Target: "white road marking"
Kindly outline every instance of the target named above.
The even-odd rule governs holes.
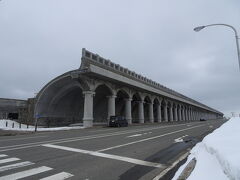
[[[39,179],[42,180],[62,180],[72,177],[73,175],[69,173],[65,172],[63,172],[56,174],[45,178]]]
[[[8,175],[0,177],[0,180],[7,180],[12,179],[10,180],[15,180],[27,177],[38,174],[44,172],[51,170],[52,170],[52,168],[44,166],[43,166],[41,167],[40,167],[24,171]]]
[[[187,124],[178,124],[180,125],[175,125],[163,126],[152,128],[144,128],[135,130],[131,130],[118,132],[106,134],[95,135],[82,137],[80,138],[67,138],[55,140],[46,141],[42,141],[33,143],[27,143],[18,145],[14,145],[2,147],[0,147],[0,152],[10,151],[13,150],[29,148],[40,146],[43,144],[49,143],[53,144],[57,144],[61,143],[70,142],[86,140],[100,138],[106,137],[119,135],[132,133],[137,132],[141,132],[151,130],[166,128],[170,127],[183,126]],[[197,125],[199,123],[198,121]],[[6,149],[7,148],[9,149]]]
[[[11,162],[16,161],[21,159],[18,158],[6,158],[8,159],[4,159],[0,160],[0,164]]]
[[[133,135],[127,136],[128,138],[135,137],[142,136],[142,134],[137,134]]]
[[[95,156],[102,157],[110,159],[112,159],[127,162],[140,165],[153,167],[160,168],[164,167],[164,165],[157,163],[150,162],[136,159],[126,157],[115,155],[107,154],[94,151],[91,151],[79,149],[73,148],[62,146],[54,145],[50,144],[46,144],[42,146],[64,150],[68,151],[81,153]]]
[[[179,142],[183,142],[183,138],[188,136],[189,135],[185,135],[183,136],[178,138],[174,140],[176,143]]]
[[[6,157],[8,156],[4,154],[0,154],[0,158],[5,157]]]
[[[28,166],[34,164],[34,163],[27,161],[25,162],[17,163],[9,165],[4,166],[0,166],[0,172],[6,171],[9,170],[18,168]]]
[[[204,125],[200,125],[192,127],[191,127],[175,131],[160,135],[148,138],[147,138],[140,140],[135,141],[128,143],[115,146],[99,150],[97,151],[100,152],[101,152],[114,149],[121,147],[122,147],[138,143],[154,139],[162,137],[173,134],[184,131],[195,128],[203,126],[206,126]]]
[[[189,152],[188,152],[184,154],[170,166],[162,171],[159,175],[154,178],[153,180],[158,180],[162,178],[163,176],[167,174],[167,172],[168,172],[172,169],[181,161],[186,158],[187,158],[187,157],[189,154]]]
[[[18,140],[30,139],[34,138],[45,137],[49,137],[47,136],[34,136],[36,137],[31,137],[21,138],[7,139],[0,139],[0,141],[5,141]]]

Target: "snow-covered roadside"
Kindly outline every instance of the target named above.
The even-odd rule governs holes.
[[[203,180],[201,179],[210,180],[216,179],[219,180],[228,180],[226,179],[235,180],[240,180],[240,117],[234,117],[217,129],[212,133],[205,137],[202,142],[198,143],[191,151],[186,163],[179,168],[174,177],[173,180],[176,180],[179,176],[188,163],[194,158],[197,160],[196,165],[193,171],[187,180]]]
[[[27,125],[23,124],[21,124],[21,128],[19,128],[19,123],[15,121],[11,120],[9,120],[1,119],[0,122],[0,130],[5,130],[22,131],[35,131],[35,128],[36,127],[28,125],[30,126],[27,129]],[[67,130],[78,129],[82,129],[85,127],[80,126],[77,126],[73,127],[63,127],[47,128],[39,127],[38,126],[37,131],[50,131]],[[12,128],[12,124],[14,123],[14,128]],[[8,124],[7,128],[6,126],[6,121]]]

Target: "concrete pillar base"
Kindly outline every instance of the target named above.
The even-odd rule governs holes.
[[[132,124],[132,119],[127,119],[128,124]]]
[[[93,119],[83,119],[83,126],[86,127],[92,127],[93,125]]]

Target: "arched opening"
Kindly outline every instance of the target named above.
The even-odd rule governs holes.
[[[150,115],[149,112],[149,105],[151,102],[150,98],[147,96],[144,98],[144,122],[150,122],[149,115]]]
[[[108,96],[110,96],[112,95],[112,91],[109,88],[109,87],[104,84],[100,84],[95,90],[95,94],[93,102],[93,121],[95,124],[100,123],[107,123],[108,111]]]
[[[129,96],[124,90],[120,90],[117,92],[117,96],[115,102],[116,107],[115,105],[115,107],[116,115],[119,116],[125,116],[125,99],[129,98]]]
[[[67,125],[75,123],[82,123],[83,114],[84,106],[84,101],[83,97],[82,90],[79,86],[74,86],[66,90],[59,94],[57,92],[56,95],[53,99],[48,108],[49,109],[49,113],[47,117],[46,118],[46,123],[48,126],[55,125],[53,126],[58,126]]]
[[[167,106],[167,113],[168,117],[168,121],[169,123],[171,118],[169,117],[171,116],[170,112],[171,114],[170,109],[171,105],[168,101]]]
[[[157,98],[155,98],[153,102],[153,110],[154,118],[154,122],[158,122],[158,110],[159,102]]]
[[[165,119],[165,113],[168,113],[166,112],[165,112],[165,108],[167,105],[165,100],[163,100],[161,104],[161,117],[163,122],[164,122],[168,121]]]
[[[139,94],[137,93],[135,93],[132,98],[131,108],[132,112],[132,123],[139,123],[139,119],[138,112],[139,114],[138,105],[140,100],[141,102],[141,98]]]

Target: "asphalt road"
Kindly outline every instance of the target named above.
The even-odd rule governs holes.
[[[124,128],[118,128],[96,127],[86,129],[51,132],[45,132],[13,136],[0,136],[0,180],[7,179],[7,180],[21,177],[25,179],[40,179],[45,178],[49,179],[66,178],[80,180],[109,180],[122,179],[126,180],[145,179],[152,179],[169,166],[197,142],[210,132],[222,125],[226,121],[220,120],[211,120],[204,122],[173,123],[157,124],[151,124],[137,125]]]

